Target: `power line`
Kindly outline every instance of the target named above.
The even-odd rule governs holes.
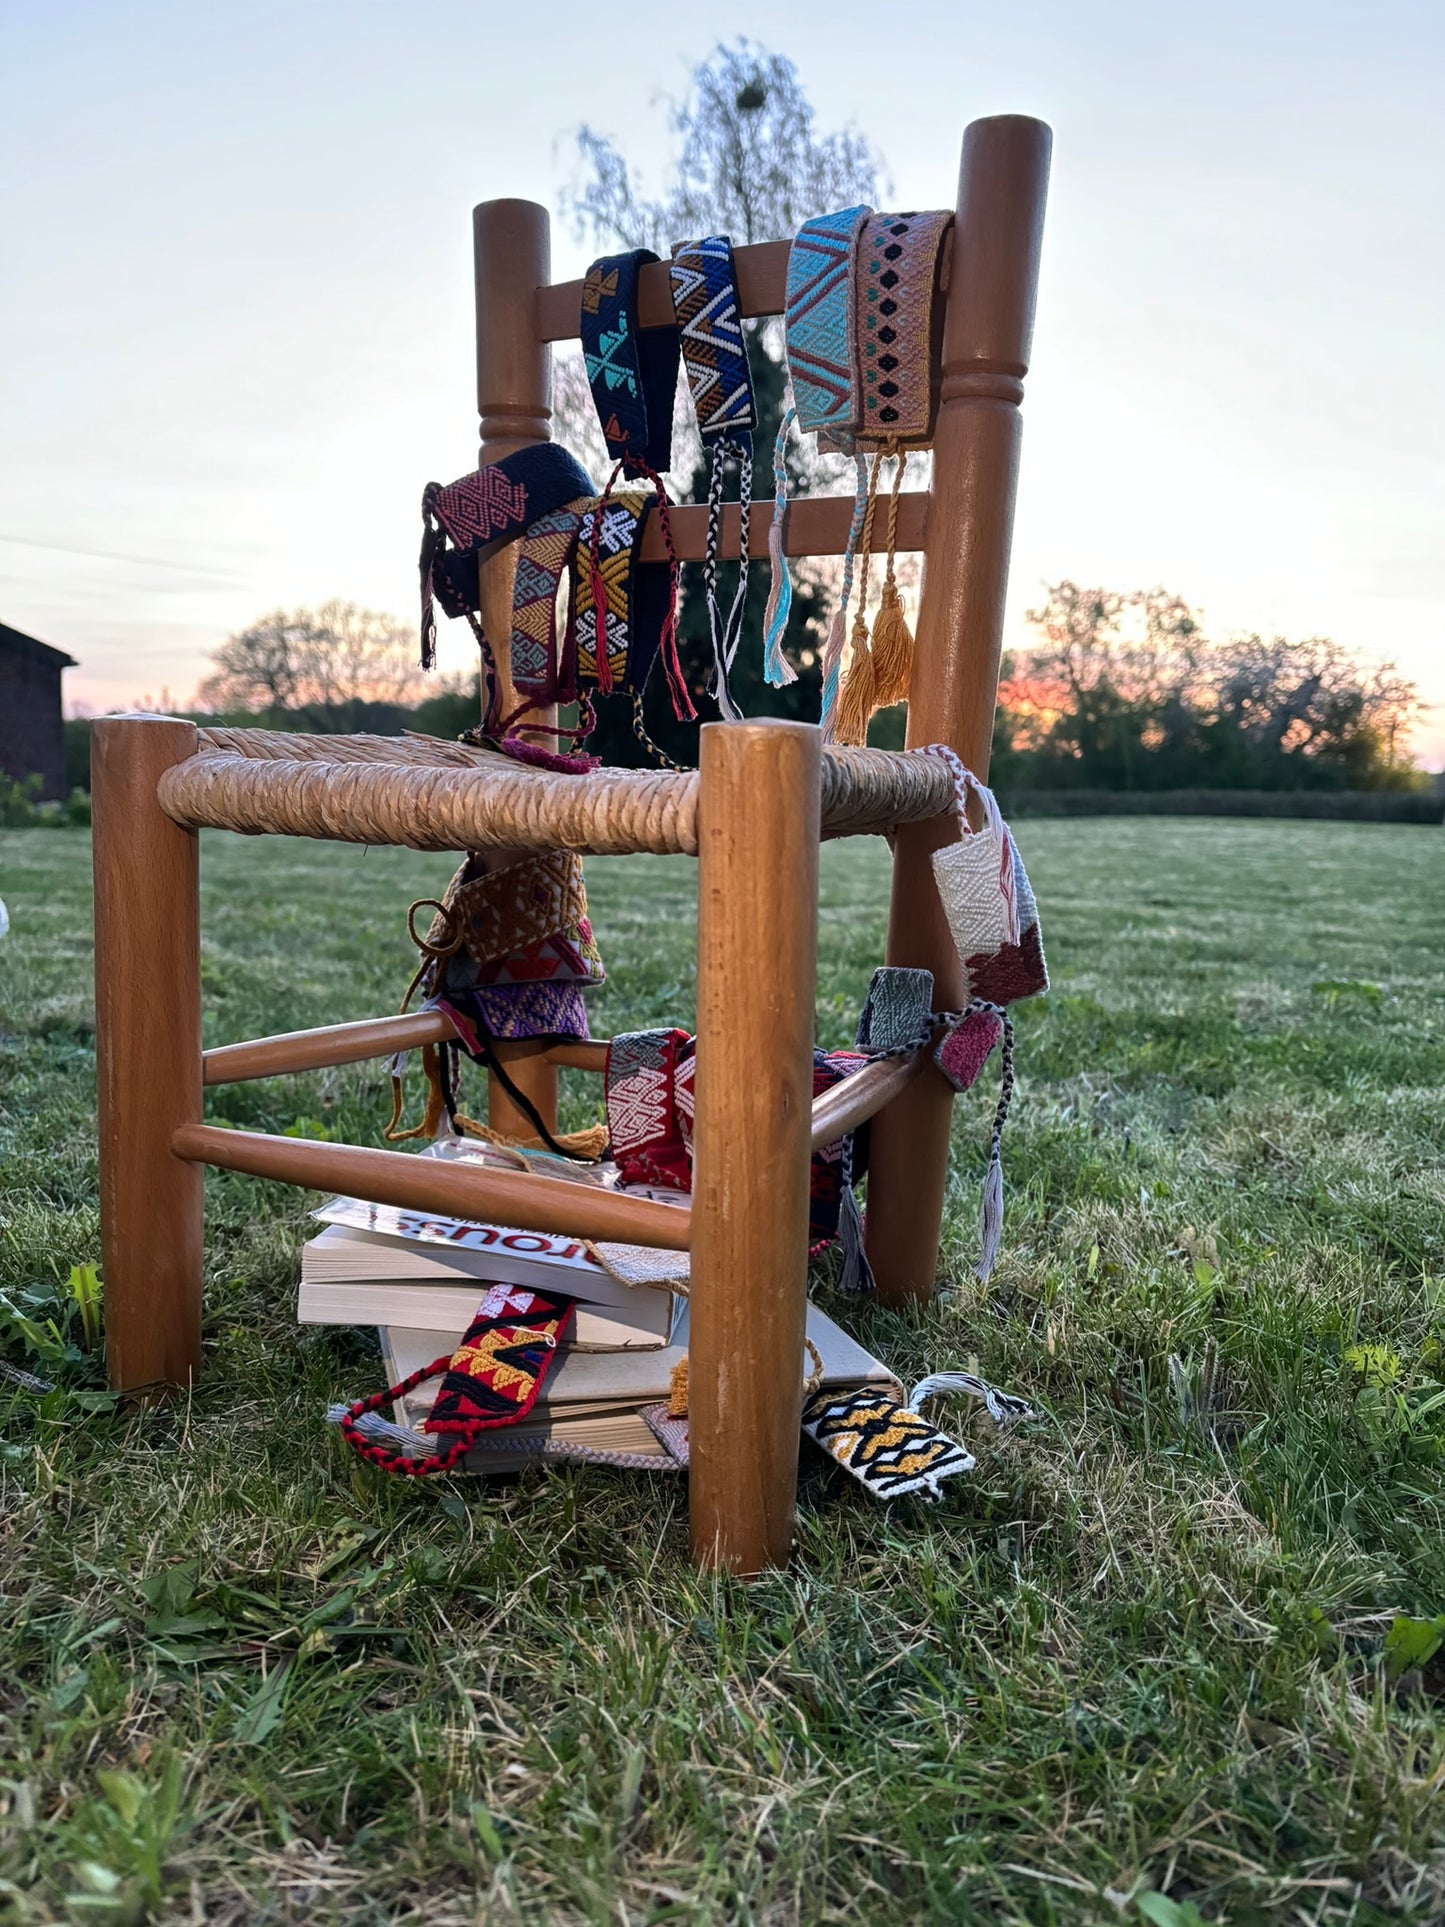
[[[58,553],[140,566],[156,567],[198,575],[222,581],[239,582],[245,579],[230,571],[224,571],[152,557],[130,555],[62,544],[0,533],[0,542]]]

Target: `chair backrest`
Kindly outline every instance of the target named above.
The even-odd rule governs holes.
[[[1030,348],[1051,137],[1046,124],[1020,115],[974,121],[965,132],[953,231],[944,263],[946,307],[941,354],[941,391],[930,488],[901,498],[898,547],[924,556],[907,741],[949,743],[980,776],[988,771],[1021,435],[1019,408]],[[480,461],[491,462],[551,433],[551,344],[579,334],[582,282],[550,282],[550,221],[545,208],[525,200],[496,200],[473,210]],[[842,554],[854,506],[850,496],[800,499],[789,506],[784,542],[790,555]],[[789,241],[779,240],[735,250],[740,304],[744,316],[778,315],[784,307]],[[483,566],[481,620],[495,646],[509,636],[514,552],[504,551]],[[674,318],[668,267],[663,262],[640,273],[638,307],[641,327],[669,325]],[[672,512],[674,542],[683,560],[703,558],[707,508],[696,506]],[[725,512],[721,553],[736,556],[740,528],[735,505]],[[767,529],[761,516],[753,520],[751,553],[765,556]],[[660,530],[653,526],[643,555],[661,560]],[[495,649],[504,673],[507,651]]]

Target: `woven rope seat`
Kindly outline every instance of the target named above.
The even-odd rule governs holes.
[[[197,755],[165,771],[157,790],[162,810],[184,828],[216,828],[443,850],[515,847],[566,849],[584,854],[697,853],[697,772],[597,770],[581,777],[527,767],[497,753],[422,737],[311,736],[255,729],[202,729]],[[825,838],[878,833],[943,814],[953,807],[953,777],[935,758],[879,750],[826,747],[822,759],[822,833]]]

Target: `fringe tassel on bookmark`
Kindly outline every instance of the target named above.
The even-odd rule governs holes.
[[[991,1131],[989,1161],[984,1187],[980,1216],[980,1256],[974,1272],[980,1282],[986,1282],[991,1274],[1000,1248],[1004,1211],[1004,1196],[1001,1160],[1001,1140],[1014,1088],[1013,1047],[1014,1036],[1011,1020],[1006,1012],[1003,1016],[1000,1093]]]
[[[353,1419],[353,1429],[363,1438],[372,1442],[386,1444],[406,1453],[426,1453],[433,1450],[435,1441],[425,1434],[418,1433],[385,1419],[377,1412],[365,1412]],[[326,1415],[327,1422],[339,1427],[351,1409],[348,1405],[342,1403],[329,1406]]]
[[[721,533],[723,474],[726,455],[736,447],[727,438],[718,442],[712,452],[707,506],[708,514],[704,563],[702,570],[714,664],[709,689],[717,701],[722,720],[739,721],[744,718],[729,688],[728,673],[736,648],[747,584],[747,506],[742,508],[743,538],[739,583],[732,610],[726,622],[721,618],[716,589]],[[746,479],[750,484],[751,463],[747,462]]]
[[[914,1387],[907,1398],[907,1409],[917,1411],[925,1398],[941,1393],[960,1392],[983,1402],[990,1417],[996,1425],[1002,1426],[1039,1417],[1037,1411],[1028,1401],[1014,1394],[1004,1392],[972,1373],[964,1371],[946,1371],[931,1374]]]
[[[853,1186],[852,1171],[852,1138],[845,1143],[842,1165],[838,1238],[840,1261],[837,1289],[842,1292],[871,1293],[877,1288],[864,1248],[863,1223]]]
[[[784,410],[775,444],[773,457],[774,503],[768,542],[771,576],[764,621],[764,680],[770,687],[782,687],[796,680],[796,671],[783,653],[782,642],[791,610],[792,586],[782,547],[783,527],[787,503],[786,442],[789,428],[796,417],[796,409],[791,405]]]

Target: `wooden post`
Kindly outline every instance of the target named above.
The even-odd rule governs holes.
[[[522,199],[501,199],[482,203],[473,209],[477,392],[480,432],[479,462],[484,465],[550,436],[552,369],[550,345],[539,339],[536,322],[537,294],[551,280],[550,221],[545,207]],[[511,615],[517,544],[510,544],[480,565],[480,620],[497,664],[503,715],[517,706],[510,671]],[[537,1052],[503,1046],[497,1052],[514,1084],[526,1095],[550,1131],[557,1129],[558,1069]],[[488,1078],[488,1121],[493,1129],[523,1139],[535,1137],[535,1126],[494,1076]],[[486,870],[499,869],[527,854],[522,849],[491,852],[485,860]],[[555,726],[556,709],[532,712],[528,720]]]
[[[91,728],[92,763],[96,1010],[101,1224],[109,1380],[115,1389],[127,1392],[186,1386],[200,1365],[203,1189],[202,1171],[171,1154],[173,1131],[200,1120],[202,1103],[199,941],[198,834],[178,827],[158,807],[155,787],[163,771],[197,752],[194,725],[164,717],[99,718]]]
[[[537,291],[550,282],[550,224],[547,209],[530,201],[508,199],[481,203],[473,211],[477,389],[480,434],[479,463],[485,465],[550,436],[552,371],[550,346],[539,339],[536,326]],[[481,625],[490,642],[502,681],[504,714],[516,705],[510,677],[511,608],[517,546],[511,543],[480,566]],[[536,714],[536,720],[555,722],[555,715]]]
[[[972,123],[964,137],[942,358],[942,382],[907,744],[948,743],[981,778],[988,773],[1022,428],[1019,409],[1030,350],[1051,141],[1049,127],[1025,116],[1002,116]],[[868,1254],[884,1301],[893,1304],[923,1300],[933,1289],[948,1161],[953,1090],[933,1068],[908,1086],[873,1122],[866,1225]],[[932,878],[930,853],[957,833],[946,820],[900,828],[896,835],[887,956],[889,964],[928,968],[934,975],[936,1008],[957,1008],[964,997],[959,964]]]
[[[743,724],[708,724],[700,734],[696,1110],[689,1354],[690,1516],[693,1557],[704,1567],[748,1575],[787,1559],[792,1541],[804,1355],[821,756],[817,731],[808,725],[765,720]]]

